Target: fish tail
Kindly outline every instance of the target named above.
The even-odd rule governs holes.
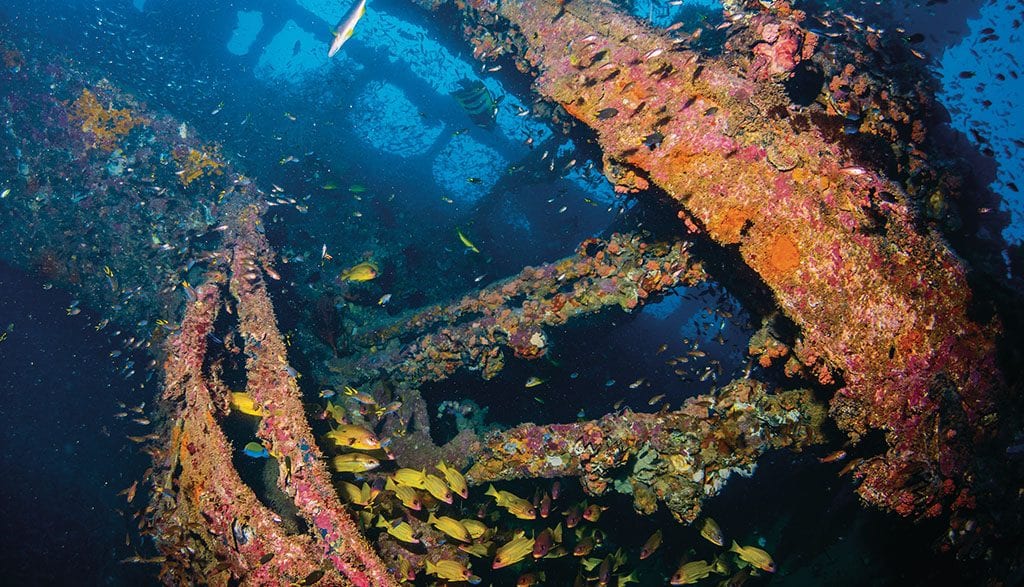
[[[488,489],[485,493],[485,495],[492,496],[496,498],[500,497],[499,496],[499,495],[493,484],[490,484]]]
[[[730,548],[730,552],[740,553],[741,549],[737,542],[733,540]]]

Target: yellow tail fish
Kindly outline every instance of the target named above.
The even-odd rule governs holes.
[[[379,460],[363,453],[348,453],[350,454],[340,455],[333,458],[332,462],[334,469],[338,472],[349,472],[353,473],[369,471],[377,468],[380,464]]]
[[[334,33],[334,37],[328,52],[328,58],[332,57],[340,50],[343,45],[352,35],[356,25],[365,13],[366,0],[359,0],[345,16],[338,25]]]
[[[245,414],[260,417],[264,416],[264,411],[262,407],[258,405],[249,393],[245,392],[231,392],[231,405],[237,410]]]
[[[342,447],[347,447],[359,450],[375,450],[380,448],[380,442],[373,432],[357,425],[350,424],[342,425],[325,435],[330,439],[334,441],[337,446]]]
[[[480,253],[479,249],[475,245],[461,230],[457,228],[457,235],[462,244],[469,250],[475,253]]]
[[[472,539],[471,535],[466,527],[458,520],[445,516],[438,518],[432,512],[428,518],[428,523],[432,524],[435,528],[447,535],[455,539],[465,543],[471,543]]]
[[[339,276],[339,280],[344,281],[363,282],[375,279],[379,273],[379,268],[373,262],[363,262],[344,270]]]
[[[519,533],[510,541],[497,549],[492,565],[492,569],[499,569],[516,563],[524,559],[529,555],[532,555],[535,539],[526,537],[523,533]]]
[[[420,542],[414,535],[413,528],[406,522],[399,520],[392,522],[386,521],[383,517],[379,517],[375,527],[386,529],[387,533],[399,540],[405,542],[415,544]]]
[[[452,491],[459,495],[464,499],[468,499],[468,485],[464,476],[456,469],[447,465],[444,461],[440,461],[437,466],[438,470],[442,472],[448,484]]]
[[[772,573],[776,572],[776,566],[771,556],[765,551],[757,547],[751,546],[741,546],[734,540],[729,551],[736,553],[740,559],[761,570]]]

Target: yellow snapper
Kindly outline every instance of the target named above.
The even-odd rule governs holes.
[[[526,537],[524,533],[520,532],[507,543],[497,549],[492,565],[492,569],[499,569],[516,563],[531,555],[534,547],[534,539]]]
[[[532,503],[509,492],[496,490],[496,488],[491,484],[485,494],[494,497],[498,506],[506,508],[516,518],[529,520],[536,519],[536,510],[533,506]]]
[[[363,453],[350,453],[337,456],[332,459],[332,464],[335,470],[342,473],[349,472],[353,473],[369,471],[377,468],[380,464],[379,460]]]
[[[426,476],[425,472],[409,468],[401,468],[396,470],[392,477],[396,485],[411,487],[419,489],[425,489]]]
[[[381,515],[376,523],[376,527],[383,528],[392,536],[401,541],[414,544],[420,542],[414,535],[413,529],[407,522],[397,519],[392,522],[388,522]]]
[[[493,542],[486,542],[484,543],[464,544],[458,546],[459,550],[476,557],[484,557],[488,556]]]
[[[724,538],[721,529],[714,519],[707,517],[702,524],[700,532],[701,536],[718,546],[724,546]]]
[[[374,499],[375,494],[369,484],[365,483],[360,487],[342,480],[339,484],[346,500],[350,503],[361,506],[367,506]]]
[[[480,577],[474,576],[467,567],[458,561],[447,559],[442,559],[435,563],[428,560],[426,566],[426,573],[434,575],[443,580],[460,582],[465,581],[475,585],[481,581]]]
[[[468,518],[459,520],[466,528],[471,536],[474,540],[478,539],[488,531],[488,527],[483,523],[475,519]]]
[[[337,424],[343,424],[346,422],[345,415],[345,409],[339,405],[329,401],[325,410],[325,411]]]
[[[448,504],[453,504],[453,494],[445,482],[440,478],[431,474],[425,475],[424,485],[426,490],[437,499]]]
[[[746,562],[756,568],[767,572],[774,573],[776,569],[775,563],[770,555],[765,551],[757,547],[751,546],[740,546],[737,542],[733,541],[730,551],[736,553],[740,559]]]
[[[681,565],[673,575],[670,581],[670,585],[683,585],[695,583],[709,576],[715,567],[702,560],[685,563]]]
[[[462,497],[463,499],[467,499],[469,494],[467,481],[460,471],[447,465],[444,461],[440,461],[437,466],[438,470],[442,472],[451,490]]]
[[[262,407],[257,404],[248,392],[232,392],[230,402],[233,408],[245,414],[260,417],[264,416],[264,411]]]
[[[458,520],[445,516],[438,518],[431,512],[427,521],[440,531],[449,536],[462,542],[468,543],[472,543],[472,538],[467,528]]]
[[[334,441],[337,446],[342,447],[347,447],[359,450],[375,450],[380,448],[380,441],[370,430],[354,424],[346,424],[334,429],[325,436]]]
[[[394,492],[396,496],[402,503],[405,507],[411,510],[418,511],[422,509],[422,503],[417,492],[413,487],[405,485],[398,485],[389,477],[385,483],[385,489]]]
[[[378,276],[379,272],[379,268],[374,264],[370,262],[363,262],[344,270],[339,276],[340,281],[346,281],[363,282],[372,280]]]

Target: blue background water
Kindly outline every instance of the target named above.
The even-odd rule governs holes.
[[[311,210],[278,209],[272,232],[275,246],[290,257],[316,255],[325,243],[343,265],[372,249],[407,242],[416,266],[394,284],[398,290],[420,282],[419,303],[454,298],[486,274],[483,284],[527,265],[559,258],[588,236],[643,221],[646,207],[616,197],[598,171],[587,135],[566,136],[543,119],[515,115],[532,101],[527,82],[504,61],[502,71],[485,72],[449,26],[398,0],[372,0],[356,35],[333,61],[325,59],[330,28],[347,6],[337,2],[120,2],[8,2],[0,14],[26,43],[51,43],[160,108],[169,109],[207,139],[224,144],[224,153],[265,187],[277,183]],[[140,584],[147,570],[115,562],[134,553],[139,537],[125,547],[124,498],[115,494],[139,476],[148,463],[123,436],[138,432],[112,416],[119,400],[135,405],[154,396],[143,372],[124,380],[126,356],[110,357],[124,342],[91,327],[103,317],[87,311],[67,317],[70,293],[43,290],[41,282],[17,269],[0,265],[0,326],[15,325],[0,347],[2,413],[0,582],[15,584]],[[753,479],[737,479],[708,507],[723,525],[769,537],[784,568],[850,585],[875,576],[912,582],[947,571],[941,564],[927,568],[929,527],[914,529],[858,507],[848,485],[815,467],[813,457],[786,454],[767,461]],[[747,317],[721,289],[708,287],[672,296],[632,317],[574,325],[559,334],[565,368],[513,364],[506,375],[519,381],[539,372],[560,385],[536,392],[546,409],[530,401],[495,406],[509,418],[567,420],[581,410],[596,416],[627,395],[624,386],[644,375],[653,387],[629,401],[638,407],[659,390],[676,400],[711,386],[683,385],[653,354],[661,342],[700,337],[721,328],[728,344],[711,346],[730,374],[742,370]],[[994,75],[1016,68],[1019,3],[966,1],[925,7],[916,3],[850,4],[848,9],[927,36],[921,50],[935,57],[953,130],[981,129],[996,157],[976,156],[976,170],[991,177],[1012,218],[1004,233],[1011,242],[1024,239],[1024,204],[1007,183],[1024,184],[1017,140],[1024,137],[1019,115],[1020,79],[997,82]],[[478,128],[448,95],[462,78],[481,80],[500,101],[495,129]],[[635,13],[665,27],[679,11],[659,2],[636,2]],[[464,255],[454,236],[457,225],[473,236],[483,255]],[[828,545],[833,569],[803,552],[807,545]],[[996,27],[1000,41],[978,43],[984,26]],[[468,397],[474,384],[449,387],[444,393]],[[359,201],[347,189],[352,183],[368,187]],[[728,309],[736,316],[728,320],[704,308]],[[965,68],[979,74],[965,83],[957,74]],[[511,164],[525,169],[509,180]],[[968,132],[965,144],[983,148]],[[334,180],[342,189],[322,189]]]

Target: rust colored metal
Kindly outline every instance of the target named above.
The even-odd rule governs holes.
[[[568,424],[543,425],[525,424],[486,436],[480,452],[470,456],[474,464],[466,475],[472,483],[523,478],[578,476],[589,493],[600,496],[610,488],[633,495],[635,509],[649,515],[657,509],[657,502],[662,500],[677,519],[689,523],[698,517],[703,499],[718,493],[731,473],[751,475],[759,457],[769,449],[787,447],[797,450],[824,441],[820,427],[825,418],[825,408],[814,401],[812,393],[804,390],[769,394],[766,385],[752,380],[737,380],[727,385],[716,395],[703,395],[687,399],[679,410],[647,414],[625,411],[604,416],[598,420]]]
[[[307,421],[294,371],[288,364],[286,347],[277,326],[272,304],[262,275],[276,275],[272,267],[272,252],[265,238],[256,228],[261,219],[261,209],[251,205],[238,217],[231,266],[230,290],[236,299],[240,333],[245,341],[247,382],[246,390],[266,414],[260,419],[257,433],[279,464],[278,484],[283,491],[293,499],[299,511],[309,524],[324,557],[354,585],[367,587],[397,584],[385,565],[365,540],[359,528],[344,509],[332,487],[330,474]]]
[[[789,115],[807,122],[803,131],[770,115],[773,109],[790,105],[779,85],[746,78],[723,61],[689,51],[606,4],[582,1],[502,3],[485,14],[467,10],[470,35],[498,34],[518,54],[520,69],[536,71],[535,89],[595,131],[607,160],[616,162],[622,191],[638,191],[647,180],[665,190],[680,206],[679,216],[694,230],[703,230],[719,244],[737,247],[743,259],[772,290],[780,307],[803,331],[796,355],[825,381],[841,373],[844,384],[832,401],[831,414],[855,441],[871,430],[885,431],[890,451],[864,464],[860,494],[868,501],[904,514],[936,515],[944,509],[970,503],[973,445],[993,432],[995,393],[1004,386],[994,358],[999,323],[977,324],[966,313],[972,297],[964,266],[937,234],[917,228],[915,211],[901,185],[861,162],[797,110]],[[813,56],[813,44],[803,35],[800,43],[779,43],[779,50],[799,49],[801,59]],[[761,79],[779,74],[769,53],[759,54]],[[784,32],[791,41],[800,33],[798,23],[789,21]]]
[[[198,580],[205,584],[227,585],[233,577],[248,585],[276,584],[301,581],[312,573],[322,571],[317,547],[309,536],[288,534],[279,522],[280,518],[260,502],[231,465],[233,448],[213,417],[219,410],[203,372],[207,341],[221,304],[221,285],[212,283],[196,289],[197,299],[189,306],[179,332],[168,344],[170,351],[164,370],[166,376],[165,401],[178,406],[162,462],[156,476],[155,489],[147,514],[153,527],[157,546],[167,558],[160,576],[166,584],[186,584]],[[324,585],[351,585],[337,572],[328,570],[323,574]]]
[[[221,304],[222,274],[194,291],[197,299],[189,305],[178,334],[168,342],[165,401],[177,406],[163,465],[162,481],[150,507],[153,531],[168,559],[162,574],[170,583],[198,575],[208,582],[225,584],[231,576],[252,584],[278,584],[301,581],[315,573],[322,584],[372,586],[397,584],[388,568],[371,548],[334,493],[322,453],[317,448],[303,410],[300,392],[287,364],[287,351],[277,327],[272,305],[260,272],[253,271],[259,262],[266,273],[273,274],[266,239],[254,229],[261,216],[260,206],[248,205],[237,215],[230,275],[230,289],[235,298],[240,333],[245,342],[247,383],[246,391],[263,412],[256,432],[279,465],[278,484],[311,527],[313,536],[290,534],[282,527],[281,517],[261,504],[251,489],[242,482],[231,463],[232,448],[213,415],[224,410],[227,390],[223,384],[204,375],[208,335],[213,334],[213,323]],[[209,532],[189,532],[196,526],[208,528]],[[196,548],[199,542],[206,546],[206,556]]]
[[[543,328],[564,324],[572,318],[616,306],[630,312],[652,296],[680,285],[692,285],[705,279],[703,268],[690,257],[688,242],[648,243],[636,235],[614,234],[606,240],[589,239],[579,245],[576,255],[538,267],[527,267],[520,274],[470,295],[448,306],[436,306],[363,336],[359,343],[365,347],[393,340],[415,338],[410,344],[393,346],[384,352],[367,354],[354,364],[336,360],[331,369],[358,380],[386,375],[394,382],[414,387],[423,382],[442,380],[463,367],[481,372],[484,379],[494,378],[504,365],[503,347],[511,348],[516,357],[531,359],[542,357],[547,351],[547,339]]]

